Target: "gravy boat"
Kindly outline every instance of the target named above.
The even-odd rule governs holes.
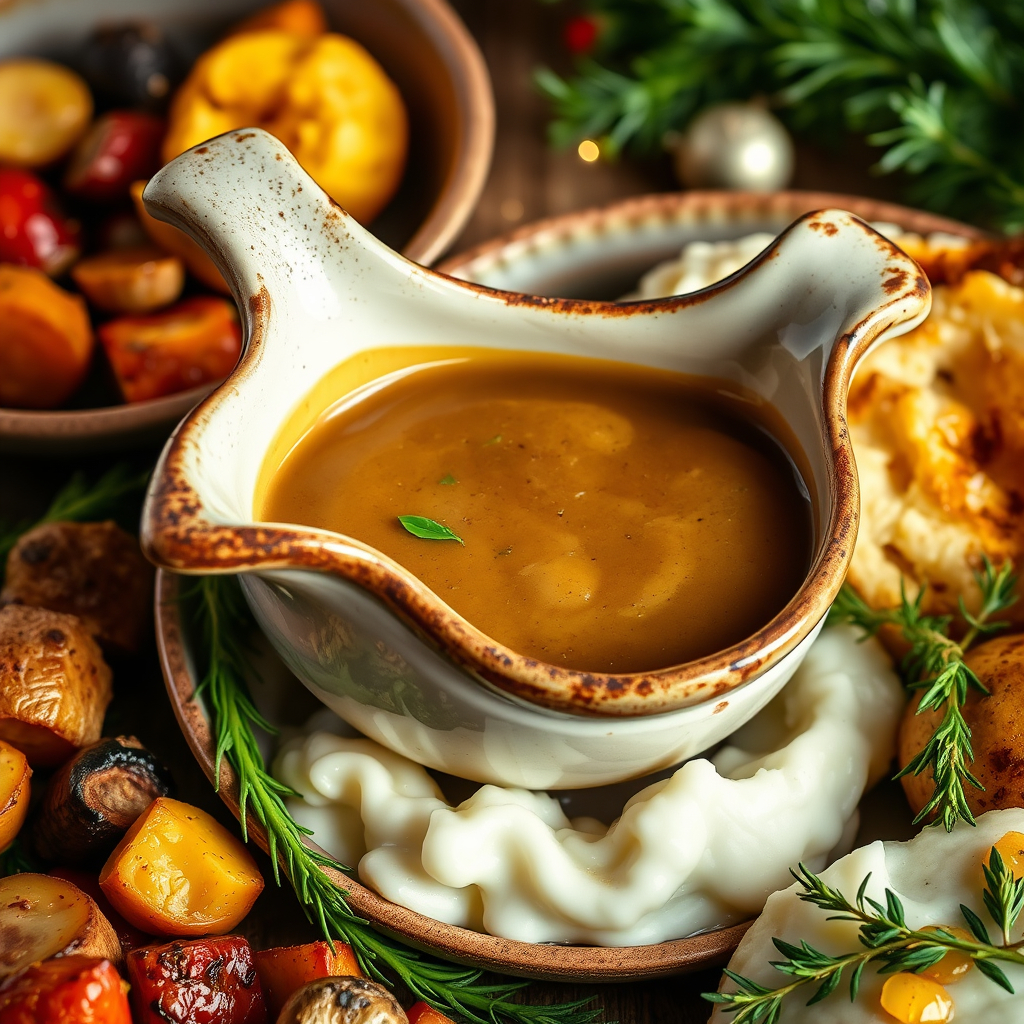
[[[619,304],[542,298],[491,290],[431,272],[388,249],[332,202],[273,137],[256,129],[222,135],[179,156],[152,179],[143,196],[150,213],[185,230],[206,249],[233,288],[247,339],[244,357],[228,380],[188,416],[168,442],[152,479],[143,515],[142,543],[155,564],[182,574],[236,573],[259,624],[291,671],[329,707],[365,735],[426,766],[472,780],[536,789],[597,787],[667,767],[710,747],[753,716],[786,682],[804,657],[843,581],[855,544],[859,507],[857,476],[845,420],[847,388],[856,362],[874,343],[916,326],[930,309],[930,285],[915,262],[861,221],[838,209],[804,215],[743,270],[701,292],[662,300]],[[774,406],[795,439],[817,516],[810,567],[801,588],[777,616],[739,644],[704,658],[661,670],[618,675],[573,671],[522,656],[481,633],[400,565],[357,539],[299,525],[255,522],[254,496],[263,461],[297,408],[312,422],[321,410],[306,396],[333,367],[367,349],[438,344],[574,354],[646,365],[734,382]]]

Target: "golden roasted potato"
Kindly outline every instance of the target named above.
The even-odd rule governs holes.
[[[31,770],[23,753],[9,744],[0,741],[0,853],[15,839],[23,824],[29,809]]]
[[[80,620],[74,616],[26,606],[9,605],[0,609],[0,739],[22,751],[33,767],[60,765],[77,749],[95,742],[100,737],[104,713],[112,697],[111,673],[96,642]]]
[[[273,29],[230,36],[201,57],[173,99],[162,157],[167,161],[209,138],[238,128],[260,126],[280,139],[317,183],[356,219],[367,224],[382,210],[399,185],[405,162],[409,127],[401,94],[371,55],[353,39],[334,33],[312,36]]]
[[[929,586],[926,608],[933,613],[955,614],[961,593],[970,609],[976,610],[980,593],[973,577],[986,553],[996,564],[1007,558],[1019,561],[1024,553],[1024,296],[1024,291],[985,270],[966,271],[956,284],[935,286],[932,315],[917,329],[884,344],[859,367],[850,394],[849,423],[862,489],[862,518],[849,580],[872,607],[898,605],[902,578],[912,598],[926,581]],[[1009,613],[1024,622],[1024,601]]]
[[[1024,633],[990,639],[967,653],[966,663],[989,690],[988,697],[972,690],[962,711],[971,730],[974,759],[971,770],[985,790],[966,785],[965,790],[969,807],[975,816],[996,808],[1024,807]],[[915,714],[922,694],[917,694],[905,710],[898,735],[898,758],[901,769],[922,749],[943,718],[940,710]],[[909,803],[916,814],[931,798],[933,791],[932,775],[930,771],[915,776],[904,777],[901,781]]]
[[[8,556],[5,585],[0,595],[0,603],[25,605],[75,615],[103,646],[125,651],[138,650],[150,622],[154,569],[141,553],[137,540],[112,521],[97,523],[54,522],[39,526],[22,535]]]
[[[0,938],[0,979],[15,975],[33,963],[57,956],[78,955],[104,957],[114,961],[121,961],[121,946],[113,927],[92,898],[67,880],[37,873],[19,873],[0,879]]]

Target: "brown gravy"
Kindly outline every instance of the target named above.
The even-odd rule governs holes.
[[[713,653],[750,636],[783,608],[804,581],[813,535],[810,505],[793,464],[765,428],[769,411],[727,384],[716,393],[681,374],[580,357],[460,349],[456,358],[428,362],[446,350],[418,350],[418,364],[337,401],[317,417],[306,404],[307,429],[283,458],[269,457],[257,496],[257,518],[331,529],[370,544],[405,566],[474,626],[519,654],[579,670],[624,673],[662,668]],[[398,516],[422,516],[448,527],[464,541],[419,539],[402,528]]]

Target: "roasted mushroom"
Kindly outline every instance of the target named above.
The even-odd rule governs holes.
[[[392,994],[380,985],[363,979],[351,977],[333,977],[310,982],[301,988],[288,1000],[277,1019],[277,1024],[408,1024],[407,1016]]]
[[[0,594],[0,602],[43,608],[78,616],[92,635],[105,647],[130,652],[139,649],[150,619],[153,569],[142,555],[137,540],[113,522],[91,523],[54,522],[41,525],[23,535],[8,556],[5,586]]]
[[[39,858],[49,863],[76,864],[108,855],[130,826],[156,798],[170,794],[172,783],[167,768],[134,737],[104,738],[82,750],[61,768],[51,779],[42,805],[32,824],[30,836],[31,846]]]
[[[0,609],[0,739],[21,750],[33,767],[61,765],[78,749],[94,742],[100,737],[104,714],[112,696],[111,673],[96,642],[78,617],[39,608],[9,605]]]

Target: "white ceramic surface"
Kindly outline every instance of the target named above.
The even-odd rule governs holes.
[[[229,133],[182,156],[155,176],[145,195],[151,213],[189,231],[216,259],[246,312],[247,353],[230,380],[180,427],[157,467],[144,513],[142,542],[154,562],[179,572],[245,572],[245,590],[257,617],[286,663],[316,694],[364,734],[429,767],[477,780],[556,789],[595,786],[643,774],[691,756],[727,735],[764,705],[796,669],[842,581],[856,535],[857,486],[844,418],[846,390],[854,363],[872,343],[920,323],[929,308],[930,288],[914,262],[855,218],[836,209],[802,218],[746,269],[693,296],[625,305],[549,300],[492,292],[427,271],[395,254],[333,206],[278,142],[260,131]],[[803,450],[819,524],[808,580],[783,611],[752,638],[716,655],[656,672],[620,677],[574,672],[526,659],[480,633],[401,567],[355,539],[294,525],[253,523],[254,490],[265,454],[299,400],[335,365],[368,348],[444,343],[598,356],[734,381],[754,391],[782,413]]]

